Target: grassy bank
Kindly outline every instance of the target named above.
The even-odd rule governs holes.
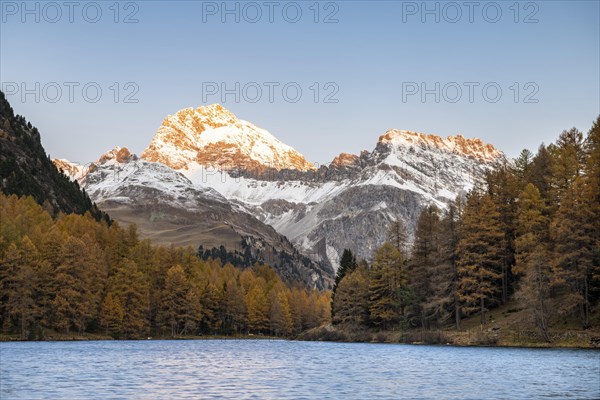
[[[600,348],[600,331],[583,330],[579,331],[575,330],[555,331],[550,334],[551,342],[544,341],[536,332],[527,331],[511,332],[501,334],[487,328],[480,329],[460,330],[441,329],[437,330],[425,330],[415,329],[404,331],[378,331],[350,326],[336,326],[328,325],[312,329],[297,336],[298,340],[379,343],[433,344],[465,346],[529,347],[550,348]]]
[[[549,333],[550,341],[546,341],[530,321],[527,312],[514,308],[514,304],[509,304],[489,312],[487,324],[481,325],[479,315],[461,321],[461,329],[457,329],[451,326],[433,330],[418,329],[383,331],[348,325],[325,325],[305,332],[298,336],[300,340],[387,343],[432,344],[445,344],[463,346],[496,346],[519,347],[562,348],[600,348],[600,324],[596,324],[591,328],[583,330],[578,327],[576,321],[562,321],[554,326]]]

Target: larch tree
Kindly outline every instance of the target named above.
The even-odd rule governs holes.
[[[585,160],[585,155],[583,138],[583,134],[573,127],[570,131],[562,131],[555,143],[549,146],[549,151],[551,156],[550,193],[551,201],[549,205],[554,213],[558,208],[562,200],[573,183],[582,173]]]
[[[224,330],[239,333],[246,328],[247,322],[247,312],[245,298],[243,290],[235,279],[231,279],[224,284],[223,297],[223,303],[222,307],[223,311],[223,316],[222,320],[224,325]]]
[[[101,325],[105,330],[106,334],[118,339],[120,337],[123,330],[123,323],[125,312],[118,297],[113,297],[112,293],[108,293],[105,297],[101,305],[100,318]]]
[[[384,329],[393,328],[403,314],[402,290],[406,288],[407,284],[407,280],[405,268],[405,260],[401,252],[391,243],[387,242],[377,249],[374,255],[374,259],[369,274],[369,308],[370,322],[375,326]]]
[[[121,327],[121,334],[128,338],[135,338],[142,337],[148,333],[149,327],[149,322],[148,317],[150,305],[149,300],[149,286],[146,277],[139,271],[135,262],[128,259],[122,259],[116,267],[114,275],[109,279],[110,285],[109,293],[112,293],[114,300],[118,302],[123,309],[123,319]]]
[[[270,330],[277,336],[281,336],[289,334],[291,330],[292,323],[286,288],[281,284],[279,284],[270,291],[269,296],[269,300],[270,308],[269,312]]]
[[[188,308],[190,307],[188,293],[192,288],[181,265],[175,265],[168,270],[165,280],[165,286],[162,293],[162,311],[158,317],[161,325],[168,331],[172,337],[180,336],[185,334],[189,316]]]
[[[524,185],[528,183],[533,183],[538,189],[543,199],[548,202],[550,201],[550,193],[552,184],[551,180],[553,165],[553,159],[547,147],[543,145],[541,145],[533,159],[529,169],[529,173],[526,175],[526,179],[523,181]]]
[[[429,301],[436,295],[432,286],[437,267],[440,263],[440,211],[435,205],[431,205],[424,208],[421,213],[417,222],[411,260],[408,263],[408,268],[409,286],[414,297],[414,312],[420,322],[421,328],[429,328],[429,323],[435,312],[430,306]]]
[[[206,333],[215,333],[221,326],[221,322],[219,319],[219,311],[223,293],[213,282],[208,282],[201,292],[201,301],[200,299],[202,313],[200,323],[202,331]]]
[[[408,235],[406,227],[404,223],[401,219],[397,219],[397,220],[390,223],[387,229],[387,242],[391,243],[401,254],[406,254],[406,249],[408,241]]]
[[[358,326],[367,326],[369,319],[369,272],[367,268],[363,266],[358,268],[344,277],[339,285],[337,294],[333,302],[333,324],[348,324]]]
[[[98,222],[89,216],[59,214],[53,219],[44,208],[29,197],[6,196],[0,192],[0,325],[5,333],[27,339],[44,338],[46,329],[69,334],[103,333],[118,338],[139,338],[149,334],[194,335],[199,333],[238,332],[248,329],[254,332],[267,333],[272,328],[278,335],[289,335],[330,321],[330,291],[319,292],[302,287],[289,288],[273,268],[258,263],[244,271],[215,259],[201,260],[191,248],[154,246],[147,240],[139,241],[135,227],[121,228],[117,222],[108,225],[107,221]],[[245,324],[247,308],[251,324]]]
[[[588,209],[591,216],[596,216],[596,221],[600,213],[600,116],[599,116],[588,133],[585,143],[586,161],[584,168],[585,175],[584,180],[584,201]],[[590,287],[590,301],[596,303],[600,302],[600,223],[593,224],[591,233],[593,242],[592,259],[592,264],[589,283]]]
[[[266,291],[266,284],[262,278],[259,278],[246,294],[245,298],[248,316],[248,326],[249,330],[258,333],[264,332],[268,329],[269,319],[269,303]]]
[[[512,268],[515,262],[514,252],[515,228],[515,222],[517,211],[517,198],[520,192],[521,183],[511,166],[507,164],[504,164],[489,172],[486,177],[487,187],[487,192],[494,203],[495,207],[499,214],[500,227],[504,235],[501,242],[501,254],[502,260],[501,275],[501,298],[502,304],[506,304],[510,293],[510,288],[514,282]]]
[[[4,321],[4,330],[8,332],[13,319],[16,321],[21,338],[26,339],[32,337],[34,326],[39,317],[40,309],[37,302],[38,283],[36,269],[39,259],[37,250],[28,236],[24,236],[18,249],[14,244],[10,245],[3,259],[0,259],[0,285],[2,289],[1,302],[2,317]]]
[[[424,310],[430,318],[431,322],[439,325],[444,323],[454,316],[454,322],[458,330],[460,326],[460,308],[458,299],[456,295],[458,282],[458,275],[456,259],[456,248],[458,240],[458,228],[460,215],[462,204],[460,198],[458,200],[450,204],[439,220],[439,227],[436,229],[437,233],[437,243],[435,255],[433,258],[434,262],[431,266],[432,270],[430,276],[430,293],[423,305]]]
[[[303,317],[303,313],[305,309],[305,298],[303,295],[303,289],[296,286],[291,289],[288,293],[288,303],[290,307],[291,323],[291,330],[294,335],[302,331],[303,327],[302,325]]]
[[[53,285],[56,295],[54,299],[54,316],[57,327],[67,333],[73,328],[77,329],[79,333],[83,333],[89,321],[95,316],[95,298],[97,294],[91,291],[91,272],[95,266],[90,264],[87,248],[82,240],[70,236],[65,242],[62,250],[63,258],[61,264],[56,268]]]
[[[457,262],[458,280],[457,295],[461,304],[461,309],[467,313],[473,313],[479,310],[480,314],[481,324],[485,323],[486,304],[491,304],[498,297],[501,278],[503,248],[502,243],[504,235],[501,225],[500,215],[489,195],[473,192],[468,198],[462,215],[460,231],[460,238],[457,244],[457,250],[458,258]]]
[[[538,189],[533,184],[529,183],[519,196],[518,206],[518,213],[516,223],[517,228],[516,247],[516,258],[515,273],[521,276],[519,287],[516,296],[532,316],[534,321],[542,336],[546,341],[550,341],[549,331],[551,308],[549,301],[552,289],[556,283],[554,278],[548,246],[549,228],[549,222],[545,214],[545,204]]]
[[[592,256],[595,250],[594,233],[598,219],[597,215],[593,215],[589,205],[585,200],[586,188],[584,179],[580,177],[575,179],[571,186],[565,192],[551,225],[551,236],[554,246],[554,263],[558,276],[562,277],[566,284],[567,293],[562,302],[565,313],[575,308],[579,308],[583,327],[589,327],[590,309],[590,282],[592,278],[593,267]]]

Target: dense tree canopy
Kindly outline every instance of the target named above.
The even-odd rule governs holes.
[[[319,292],[284,284],[276,272],[268,266],[259,264],[241,269],[211,258],[200,259],[192,248],[153,247],[148,240],[138,240],[135,227],[122,228],[115,223],[98,222],[89,215],[61,214],[55,219],[32,198],[0,195],[0,327],[5,334],[17,334],[24,338],[41,339],[50,331],[77,334],[88,332],[107,334],[117,338],[134,338],[155,335],[177,337],[187,335],[253,333],[287,336],[328,322],[330,313],[330,298],[328,292]]]

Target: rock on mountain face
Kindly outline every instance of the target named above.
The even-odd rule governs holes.
[[[292,148],[282,143],[268,132],[246,121],[240,120],[232,113],[218,104],[204,107],[183,109],[165,119],[148,147],[141,155],[144,160],[159,162],[178,170],[185,169],[194,163],[224,170],[240,169],[245,170],[283,169],[308,170],[315,168],[302,155]]]
[[[140,159],[125,148],[118,147],[100,156],[99,160],[85,167],[62,160],[54,160],[64,170],[72,173],[100,207],[118,221],[127,224],[135,223],[141,236],[159,244],[197,247],[201,244],[206,248],[224,246],[230,250],[250,249],[253,258],[263,260],[276,268],[283,278],[289,281],[302,282],[306,285],[321,288],[330,287],[333,270],[325,270],[297,252],[291,243],[271,227],[255,219],[242,208],[235,206],[213,189],[194,185],[185,176],[163,164]]]

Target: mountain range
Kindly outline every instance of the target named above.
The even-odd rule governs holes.
[[[314,286],[325,287],[330,285],[343,249],[350,248],[361,258],[369,259],[374,249],[385,241],[387,228],[391,222],[400,220],[405,224],[410,241],[418,215],[424,206],[433,203],[441,208],[473,187],[491,167],[505,159],[503,153],[478,139],[468,139],[459,135],[442,138],[438,136],[402,130],[389,130],[379,137],[373,150],[354,155],[342,153],[325,166],[317,167],[296,150],[283,143],[267,131],[247,121],[241,120],[219,104],[195,108],[186,108],[166,117],[148,146],[139,157],[117,146],[92,163],[83,166],[63,159],[54,160],[55,165],[83,187],[96,204],[118,221],[137,224],[140,234],[160,243],[209,247],[223,245],[232,251],[251,244],[252,251],[272,263],[285,276],[294,277]]]

